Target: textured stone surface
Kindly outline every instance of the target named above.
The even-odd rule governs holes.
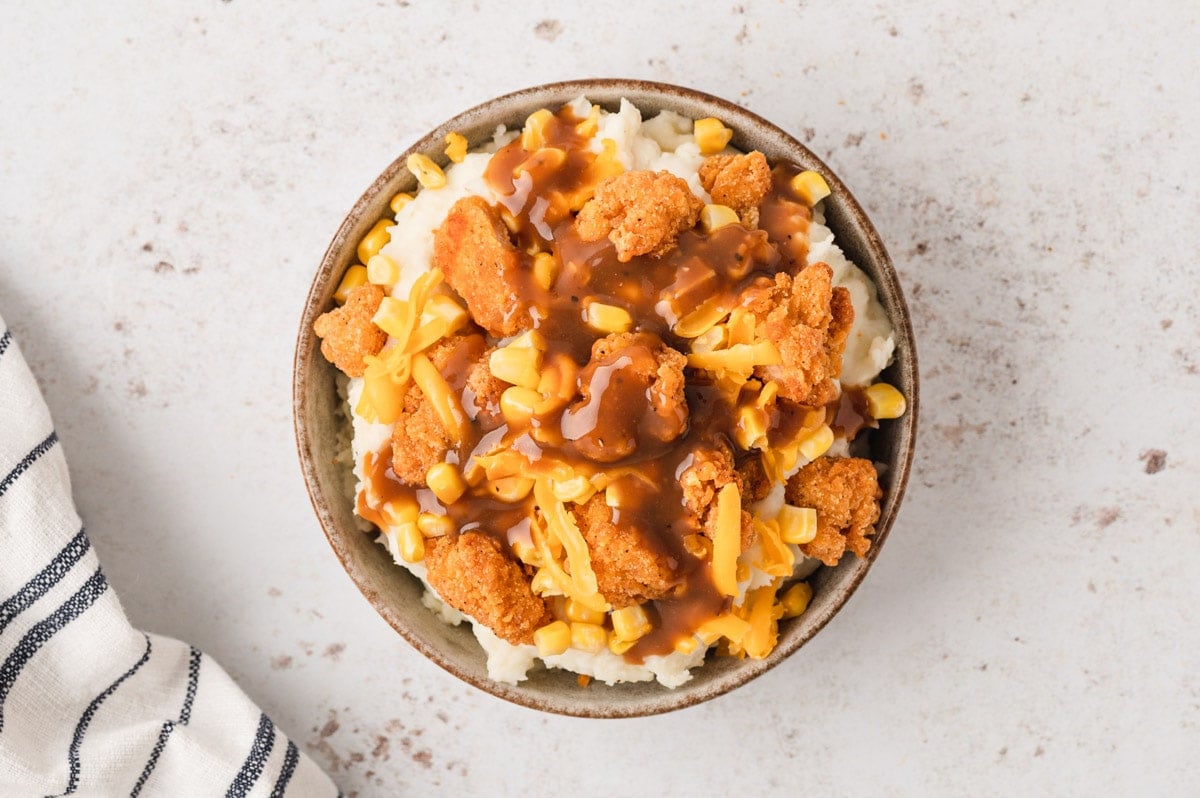
[[[1195,621],[1200,552],[1200,349],[1198,12],[1182,0],[1139,12],[1129,4],[997,2],[981,17],[957,2],[809,3],[672,4],[626,16],[606,8],[444,3],[231,4],[21,4],[5,9],[0,40],[0,303],[46,392],[71,464],[76,495],[103,563],[136,624],[190,640],[219,659],[281,726],[326,765],[347,794],[536,794],[538,785],[561,784],[580,794],[777,793],[794,784],[821,794],[1037,793],[1194,794],[1200,790],[1200,626]],[[436,122],[495,94],[544,81],[604,74],[679,82],[736,100],[799,135],[853,187],[889,245],[909,294],[923,362],[923,421],[914,482],[883,557],[843,614],[793,659],[753,684],[699,708],[643,721],[591,722],[540,716],[467,688],[425,661],[385,626],[340,570],[311,515],[293,449],[288,396],[293,331],[314,266],[345,211],[394,154]]]

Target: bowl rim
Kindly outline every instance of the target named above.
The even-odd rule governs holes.
[[[785,130],[740,105],[696,89],[648,80],[616,78],[585,78],[536,85],[494,97],[455,115],[409,145],[366,189],[345,216],[322,256],[305,300],[293,358],[293,428],[302,474],[311,504],[329,544],[349,577],[380,616],[422,655],[457,678],[489,694],[528,708],[568,716],[595,718],[644,717],[690,707],[725,694],[776,667],[815,636],[843,608],[861,584],[886,542],[904,497],[915,454],[919,408],[919,369],[911,317],[894,265],[874,225],[843,181],[814,153]],[[326,505],[329,499],[317,479],[313,433],[303,410],[309,375],[304,363],[316,342],[311,326],[319,310],[323,313],[322,295],[332,277],[334,264],[343,248],[353,244],[347,237],[383,190],[395,180],[409,154],[431,151],[445,132],[496,107],[506,107],[524,99],[551,94],[571,98],[600,90],[607,94],[644,93],[678,98],[708,107],[736,132],[742,122],[766,131],[784,146],[819,166],[834,195],[838,196],[864,239],[878,273],[870,275],[878,292],[885,284],[895,306],[889,316],[894,331],[897,354],[904,346],[911,371],[906,414],[893,422],[901,425],[897,439],[907,442],[895,465],[868,554],[858,559],[851,578],[837,587],[838,595],[824,613],[800,633],[781,639],[764,660],[741,659],[739,667],[708,683],[698,693],[661,688],[656,697],[633,706],[567,702],[552,696],[534,696],[524,689],[475,675],[402,623],[398,613],[351,569],[339,540],[342,531]]]

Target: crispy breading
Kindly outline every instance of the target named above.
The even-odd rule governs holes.
[[[462,297],[475,321],[495,337],[511,336],[531,327],[527,302],[521,299],[519,281],[520,271],[523,267],[523,255],[511,242],[508,231],[496,210],[479,196],[467,196],[454,203],[442,224],[434,233],[434,265],[442,271],[448,284]]]
[[[553,620],[544,600],[536,596],[519,564],[505,553],[500,543],[489,535],[475,532],[431,538],[426,541],[425,562],[429,584],[448,604],[490,628],[496,635],[513,644],[530,644],[536,629]]]
[[[503,421],[500,409],[501,395],[509,385],[496,377],[490,372],[489,359],[496,346],[486,350],[480,358],[471,368],[468,374],[463,400],[464,409],[468,417],[480,426],[482,431],[489,431],[499,426]]]
[[[760,501],[767,497],[773,486],[764,469],[761,456],[758,452],[753,452],[744,458],[738,466],[738,471],[741,481],[742,499],[744,503]]]
[[[744,155],[714,155],[705,159],[699,170],[699,178],[702,185],[709,193],[714,203],[730,207],[737,213],[746,227],[754,228],[758,221],[758,208],[771,187],[771,173],[765,157],[761,152],[754,151]]]
[[[845,288],[832,286],[832,270],[825,263],[814,263],[792,277],[785,273],[778,273],[773,284],[760,279],[743,293],[742,304],[756,316],[756,336],[774,343],[780,352],[782,364],[755,368],[755,376],[778,383],[780,397],[806,406],[817,407],[834,400],[838,394],[837,379],[840,375],[845,342],[854,316],[849,294]]]
[[[817,533],[813,541],[800,547],[807,556],[818,558],[827,565],[836,565],[846,548],[862,558],[870,547],[869,536],[874,534],[874,526],[880,515],[879,500],[882,496],[875,467],[869,460],[858,458],[835,458],[822,457],[800,469],[788,482],[785,492],[786,501],[792,505],[815,508],[817,515]]]
[[[649,254],[660,257],[675,247],[678,235],[696,224],[703,204],[692,192],[684,180],[668,172],[631,171],[606,179],[600,183],[593,198],[580,210],[575,222],[576,231],[583,241],[598,241],[606,236],[614,243],[619,262],[628,262],[635,256]]]
[[[616,609],[665,596],[679,583],[679,576],[673,572],[670,559],[647,543],[637,529],[613,523],[613,510],[606,504],[604,492],[596,494],[583,505],[569,505],[588,546],[591,564],[597,578],[599,592]]]
[[[393,471],[400,482],[420,488],[425,485],[425,475],[429,468],[444,460],[451,445],[451,439],[433,405],[415,383],[410,383],[404,397],[402,410],[392,429]],[[478,335],[458,335],[443,339],[424,352],[434,367],[444,375],[452,358],[472,355],[483,348],[482,337]]]
[[[382,286],[367,283],[357,287],[350,292],[345,304],[318,317],[313,324],[314,333],[321,338],[321,351],[324,357],[349,376],[358,378],[364,374],[365,368],[363,357],[376,354],[385,346],[388,335],[371,321],[385,296]]]
[[[696,517],[702,534],[706,535],[710,540],[715,539],[717,515],[717,495],[725,485],[732,483],[737,485],[740,493],[745,489],[741,475],[735,467],[731,448],[723,441],[718,440],[712,446],[699,446],[693,450],[691,464],[678,476],[683,492],[684,507]],[[743,509],[742,515],[741,546],[744,551],[753,544],[756,536],[750,514]],[[742,493],[743,504],[750,500]]]
[[[563,431],[582,455],[598,462],[614,462],[632,454],[639,438],[651,438],[665,443],[677,439],[687,429],[688,409],[684,393],[686,357],[676,350],[667,346],[655,334],[636,332],[613,334],[594,342],[590,359],[579,375],[581,395],[563,417]],[[575,419],[581,419],[577,430]]]

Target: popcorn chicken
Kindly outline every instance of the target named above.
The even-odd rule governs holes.
[[[321,338],[321,351],[324,357],[349,376],[361,377],[366,369],[362,357],[377,354],[384,346],[388,336],[371,321],[384,297],[384,291],[379,285],[363,284],[351,290],[345,304],[318,317],[313,324],[314,333]]]
[[[755,151],[744,155],[714,155],[706,158],[699,170],[699,178],[702,185],[709,193],[714,203],[729,207],[737,213],[746,227],[753,228],[758,224],[758,208],[771,187],[771,173],[765,157],[761,152]]]
[[[805,466],[790,479],[785,490],[786,501],[791,505],[815,508],[817,513],[817,535],[811,542],[800,547],[807,556],[818,558],[827,565],[836,565],[847,548],[860,557],[865,556],[870,546],[869,536],[874,535],[874,526],[880,515],[879,500],[882,496],[875,467],[869,460],[858,458],[837,459],[822,457]]]
[[[741,474],[735,469],[731,448],[721,440],[711,445],[698,447],[692,451],[692,464],[680,474],[679,480],[683,490],[685,508],[696,516],[702,534],[711,540],[715,539],[717,515],[717,495],[725,485],[732,483],[737,485],[740,493],[744,490]],[[741,546],[743,551],[754,543],[755,533],[750,514],[743,510],[741,522]],[[743,494],[743,501],[749,500]]]
[[[600,492],[581,505],[571,505],[574,516],[588,547],[592,567],[597,579],[599,591],[615,609],[666,596],[679,581],[668,555],[647,542],[639,530],[613,522],[613,509],[606,504],[604,493]]]
[[[619,262],[627,262],[639,255],[661,256],[675,247],[678,234],[695,226],[704,204],[693,194],[685,181],[667,172],[631,171],[607,179],[600,183],[593,198],[586,203],[577,216],[575,227],[580,238],[588,242],[597,241],[607,236],[615,246]]]

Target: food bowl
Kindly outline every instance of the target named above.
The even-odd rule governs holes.
[[[729,102],[688,88],[637,80],[595,79],[543,85],[492,99],[443,123],[401,154],[364,193],[342,223],[320,263],[304,307],[295,351],[293,410],[298,452],[312,504],[331,546],[352,580],[383,618],[421,653],[454,675],[500,698],[538,710],[582,717],[627,717],[651,715],[690,706],[730,691],[782,662],[820,631],[848,600],[880,553],[903,497],[913,457],[918,407],[918,372],[911,322],[894,268],[883,244],[860,205],[831,170],[792,136],[756,115]],[[654,682],[580,686],[573,672],[538,669],[517,686],[488,679],[485,654],[467,625],[448,626],[421,603],[422,583],[394,563],[388,551],[355,524],[352,499],[344,492],[346,464],[338,459],[343,418],[336,386],[336,369],[322,357],[312,322],[333,305],[332,296],[344,271],[355,261],[357,243],[388,210],[389,201],[397,192],[416,190],[416,180],[404,166],[408,155],[418,152],[439,160],[445,135],[454,130],[466,136],[472,148],[489,139],[499,123],[519,129],[527,115],[542,107],[557,108],[581,95],[613,111],[624,97],[649,114],[666,108],[693,118],[718,117],[735,132],[731,145],[744,151],[758,149],[772,162],[783,157],[825,176],[833,193],[825,201],[826,222],[843,251],[876,283],[879,299],[895,327],[895,356],[881,378],[898,387],[908,400],[908,410],[901,418],[886,422],[871,434],[871,459],[880,464],[881,512],[867,557],[844,557],[836,567],[821,567],[810,579],[814,598],[803,615],[780,623],[778,644],[764,660],[709,657],[686,684],[671,690]]]

